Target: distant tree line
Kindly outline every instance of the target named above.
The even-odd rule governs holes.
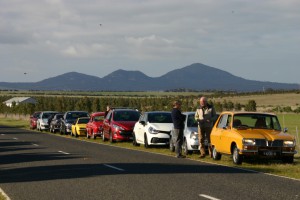
[[[107,105],[114,107],[128,107],[135,108],[141,111],[149,111],[158,110],[167,111],[172,109],[172,102],[178,99],[182,101],[182,111],[195,111],[199,105],[199,99],[202,95],[200,94],[196,96],[194,95],[163,96],[159,97],[149,96],[148,97],[144,96],[97,96],[77,96],[79,97],[71,96],[33,96],[37,100],[37,104],[21,104],[17,105],[15,104],[11,107],[7,107],[5,104],[1,103],[0,104],[0,113],[29,114],[31,114],[36,111],[55,110],[55,111],[64,112],[72,110],[82,110],[90,112],[105,111]],[[225,94],[219,93],[213,93],[210,96],[206,95],[209,99],[216,99],[221,96],[224,100],[222,101],[210,100],[209,103],[213,104],[217,112],[228,111],[233,111],[231,110],[239,111],[243,110],[248,111],[256,111],[256,104],[255,100],[249,100],[246,104],[236,103],[224,99]],[[271,111],[278,112],[291,112],[300,113],[300,107],[293,110],[290,106],[285,107],[276,107]],[[0,101],[3,102],[15,96],[0,96]]]
[[[55,110],[55,111],[64,112],[71,110],[82,110],[90,112],[105,111],[107,105],[114,107],[126,107],[135,108],[141,111],[162,110],[171,110],[173,101],[178,99],[182,101],[182,111],[192,111],[196,110],[199,105],[199,98],[194,96],[162,97],[70,97],[62,96],[52,97],[42,96],[33,97],[37,100],[37,104],[22,104],[16,105],[16,103],[13,103],[12,107],[8,107],[3,103],[0,104],[0,113],[28,114],[31,114],[36,111]],[[256,109],[256,104],[254,100],[250,100],[247,105],[242,105],[239,103],[233,103],[233,102],[224,100],[223,102],[213,101],[208,102],[214,105],[217,112],[220,112],[226,110],[240,110],[255,111]],[[3,102],[11,97],[0,96],[0,101]]]

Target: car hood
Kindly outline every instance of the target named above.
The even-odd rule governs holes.
[[[119,126],[125,129],[126,130],[133,130],[134,126],[136,122],[137,121],[117,121],[119,122],[114,122],[114,124]]]
[[[149,128],[150,126],[157,130],[166,131],[171,131],[173,128],[173,123],[149,123],[148,126]]]
[[[294,140],[294,136],[290,135],[291,134],[284,133],[280,131],[265,129],[248,129],[244,130],[234,130],[243,137],[246,138],[267,139],[265,140]]]

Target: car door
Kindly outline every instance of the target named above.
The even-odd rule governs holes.
[[[106,116],[103,122],[103,133],[105,138],[108,138],[109,137],[110,125],[112,115],[112,111],[110,111]]]
[[[141,115],[138,122],[135,125],[134,129],[136,140],[138,143],[142,143],[143,145],[144,141],[145,123],[147,121],[145,121],[147,114],[148,113],[145,113]]]
[[[218,122],[218,123],[214,129],[212,134],[211,135],[211,139],[217,150],[219,152],[225,153],[228,152],[227,148],[228,144],[226,144],[227,138],[230,131],[231,131],[230,122],[231,117],[228,116],[231,116],[227,114],[223,114]]]

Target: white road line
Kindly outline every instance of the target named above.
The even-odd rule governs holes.
[[[9,200],[10,200],[10,199],[4,191],[0,188],[0,195],[1,193],[4,197],[4,199]]]
[[[62,151],[57,151],[60,153],[67,155],[71,154],[69,153]]]
[[[220,199],[212,197],[212,196],[207,195],[203,194],[199,194],[200,197],[202,197],[212,200],[220,200]]]
[[[38,146],[40,145],[36,144],[32,143],[33,146]]]
[[[18,138],[11,138],[14,140],[18,140]]]
[[[6,134],[1,134],[1,136],[4,136]]]
[[[115,169],[119,171],[125,171],[125,170],[117,167],[111,166],[113,165],[104,164],[104,166]]]

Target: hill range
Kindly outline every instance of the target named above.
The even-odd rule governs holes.
[[[194,64],[178,69],[169,72],[159,77],[150,77],[139,71],[133,71],[117,70],[102,78],[75,72],[71,72],[37,82],[28,83],[20,83],[0,82],[0,89],[17,90],[48,90],[55,91],[59,90],[70,91],[160,91],[184,89],[188,90],[203,91],[213,90],[222,91],[252,92],[257,91],[262,91],[263,89],[284,90],[296,90],[300,88],[300,84],[295,84],[271,82],[248,80],[231,74],[225,71],[212,67],[198,63],[194,63]]]

